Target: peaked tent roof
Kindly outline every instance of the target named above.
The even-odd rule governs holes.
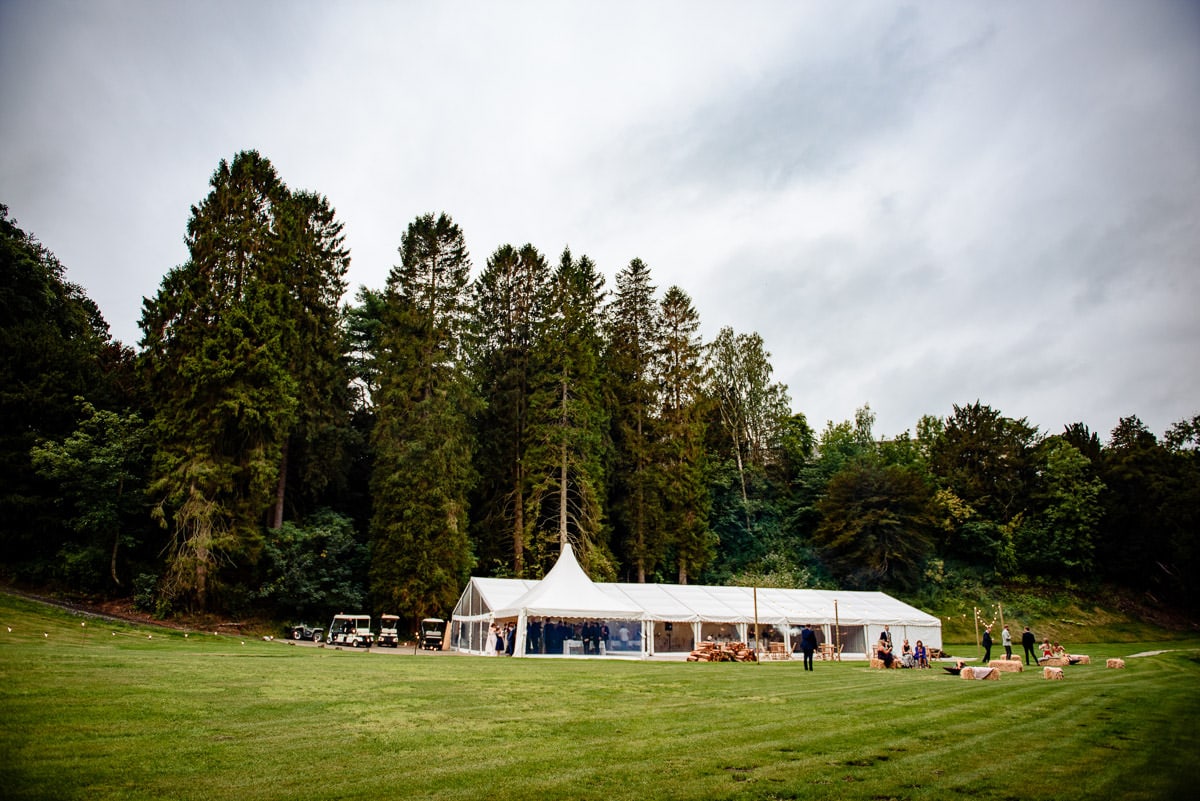
[[[596,586],[580,567],[569,543],[564,545],[558,561],[543,579],[505,608],[494,610],[494,617],[514,617],[523,612],[527,615],[583,618],[640,619],[645,615],[643,608],[627,598],[610,595]]]

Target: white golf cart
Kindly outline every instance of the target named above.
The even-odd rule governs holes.
[[[442,647],[446,626],[446,621],[438,618],[426,618],[421,621],[420,628],[420,644],[423,649],[434,650],[440,650]]]
[[[380,616],[380,630],[376,640],[376,644],[381,647],[391,647],[395,648],[399,646],[398,626],[399,616],[389,614],[385,614]]]
[[[348,645],[356,648],[363,647],[369,648],[373,641],[373,636],[370,630],[370,617],[365,615],[358,615],[336,614],[328,629],[327,642],[334,645]]]

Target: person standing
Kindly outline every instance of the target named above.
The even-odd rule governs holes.
[[[1026,665],[1037,664],[1037,657],[1035,649],[1036,641],[1035,635],[1031,631],[1029,626],[1026,626],[1022,635],[1022,643],[1024,650],[1024,659]],[[1029,662],[1032,656],[1033,662]]]
[[[801,640],[800,644],[803,655],[804,669],[807,671],[814,671],[814,652],[817,647],[817,642],[815,634],[812,630],[810,625],[806,624],[801,634]]]
[[[982,639],[982,643],[984,650],[983,660],[981,664],[986,666],[990,661],[990,655],[992,644],[993,643],[990,631],[990,625],[985,627]]]
[[[1012,659],[1012,637],[1009,626],[1005,625],[1002,631],[1002,644],[1004,648],[1006,661]]]

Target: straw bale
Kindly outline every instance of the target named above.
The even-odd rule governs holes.
[[[1000,670],[981,667],[968,667],[963,668],[960,674],[960,678],[975,680],[987,680],[1000,681]],[[987,670],[986,675],[976,676],[977,672]]]
[[[1076,664],[1091,664],[1090,656],[1086,655],[1073,655],[1070,657],[1074,662]]]
[[[1069,665],[1069,659],[1066,657],[1044,657],[1039,660],[1039,664],[1043,666],[1061,667],[1065,667]]]
[[[1008,672],[1023,672],[1023,666],[1021,662],[1017,660],[991,660],[988,666],[996,668],[1001,671]]]
[[[1060,667],[1050,667],[1048,666],[1043,668],[1044,678],[1047,679],[1064,679],[1064,670]]]
[[[1125,663],[1123,659],[1117,658],[1111,658],[1107,659],[1106,666],[1109,668],[1115,668],[1120,669],[1125,667]]]

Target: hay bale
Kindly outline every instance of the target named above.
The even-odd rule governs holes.
[[[964,679],[977,680],[985,680],[1000,681],[1000,670],[989,667],[964,667],[959,676]]]
[[[1039,664],[1043,666],[1062,667],[1068,666],[1070,660],[1066,657],[1044,657],[1039,660]]]
[[[1060,680],[1064,678],[1064,670],[1060,667],[1048,667],[1043,668],[1044,678],[1047,679],[1056,679]]]
[[[1023,672],[1023,666],[1021,662],[1016,660],[991,660],[988,666],[1006,672]]]
[[[1086,655],[1071,655],[1069,658],[1072,664],[1091,664],[1090,656]]]
[[[881,659],[875,658],[871,658],[870,662],[869,667],[873,669],[885,669],[885,664]]]
[[[1111,658],[1107,659],[1106,666],[1109,668],[1122,669],[1125,667],[1125,663],[1123,659],[1117,658]]]

